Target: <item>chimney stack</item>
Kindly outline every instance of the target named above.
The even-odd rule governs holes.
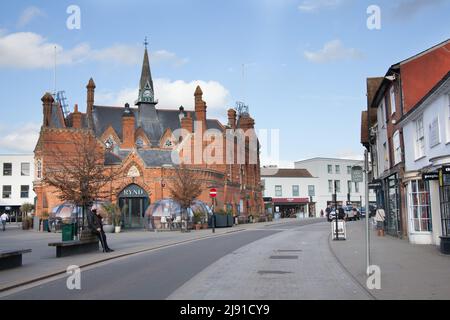
[[[72,127],[76,129],[80,129],[82,126],[82,115],[78,110],[78,106],[79,105],[75,104],[74,109],[74,111],[72,115]]]
[[[43,103],[43,126],[47,126],[46,127],[50,126],[51,121],[52,107],[53,102],[54,104],[54,99],[52,95],[51,94],[47,92],[41,99],[41,100]]]
[[[189,112],[187,112],[187,116],[183,117],[181,120],[181,127],[186,130],[190,133],[192,133],[193,129],[193,120]]]
[[[197,87],[194,94],[195,98],[195,105],[196,121],[201,121],[203,130],[206,130],[206,108],[207,110],[206,102],[202,100],[202,97],[203,93],[199,85]]]
[[[87,89],[87,114],[89,118],[92,114],[94,102],[94,95],[96,86],[92,78],[91,77],[86,87]]]
[[[232,108],[228,110],[228,124],[232,129],[236,129],[236,111]]]
[[[125,109],[122,115],[122,148],[126,149],[130,149],[134,147],[135,143],[135,117],[128,103],[125,104]]]

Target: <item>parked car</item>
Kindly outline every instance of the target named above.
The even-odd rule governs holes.
[[[347,206],[343,209],[345,209],[346,215],[346,220],[349,221],[355,221],[360,219],[360,215],[359,211],[351,206]]]

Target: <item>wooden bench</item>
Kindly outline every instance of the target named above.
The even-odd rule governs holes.
[[[3,270],[22,266],[22,254],[24,253],[28,253],[32,251],[31,249],[21,249],[19,250],[1,250],[0,253],[0,270]]]
[[[92,234],[89,230],[83,230],[81,234],[80,240],[76,240],[50,243],[47,245],[56,247],[56,258],[64,257],[77,254],[99,251],[99,241],[96,235]]]

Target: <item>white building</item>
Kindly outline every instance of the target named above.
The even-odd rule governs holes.
[[[308,170],[312,176],[316,178],[316,192],[313,198],[319,215],[321,210],[325,211],[327,205],[332,204],[334,191],[334,184],[336,180],[337,196],[338,205],[345,205],[350,202],[358,207],[365,206],[365,192],[364,183],[353,183],[351,177],[351,170],[353,166],[365,167],[363,161],[334,158],[325,158],[318,157],[310,159],[295,162],[295,168],[302,168]],[[371,190],[369,195],[370,203],[375,204],[377,198]]]
[[[19,213],[20,206],[26,202],[34,204],[35,193],[33,192],[34,166],[34,154],[28,154],[24,155],[0,155],[0,207],[0,213],[6,212],[14,217]]]
[[[283,217],[298,213],[303,213],[305,217],[312,216],[310,217],[320,216],[320,209],[318,213],[314,201],[311,202],[310,195],[315,193],[317,186],[318,179],[313,177],[306,169],[275,169],[273,170],[262,170],[261,178],[264,189],[263,193],[265,198],[271,198],[274,212],[279,212]]]
[[[440,236],[450,236],[450,71],[400,122],[403,130],[405,161],[405,173],[403,181],[407,189],[408,232],[410,243],[440,245]]]

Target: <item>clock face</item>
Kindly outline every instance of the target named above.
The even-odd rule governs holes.
[[[144,97],[150,97],[151,95],[151,91],[149,90],[145,90],[143,94]]]

